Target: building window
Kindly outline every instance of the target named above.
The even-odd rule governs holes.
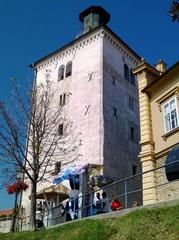
[[[66,102],[66,93],[62,94],[61,93],[60,98],[59,105],[62,106],[64,106]]]
[[[54,172],[56,176],[61,170],[61,162],[59,161],[60,162],[56,162],[55,165],[55,171]]]
[[[124,67],[124,78],[128,80],[129,82],[129,69],[127,64],[125,62]]]
[[[173,98],[163,105],[164,120],[165,128],[165,133],[167,133],[172,130],[178,127],[179,126],[178,122],[179,120],[177,106],[177,101],[175,96],[174,98]]]
[[[72,62],[71,61],[67,63],[66,68],[66,75],[65,76],[67,77],[71,75],[72,73]]]
[[[130,127],[130,139],[134,140],[135,138],[135,128],[134,127]]]
[[[113,75],[112,77],[112,84],[115,85],[116,85],[116,79]]]
[[[127,135],[128,133],[128,139],[133,142],[136,143],[138,143],[138,128],[136,124],[132,121],[128,121],[128,130]]]
[[[135,76],[132,71],[132,69],[130,69],[130,79],[131,85],[132,83],[135,87]]]
[[[136,175],[137,173],[137,166],[134,164],[132,164],[132,175]]]
[[[128,105],[130,109],[134,111],[135,98],[134,100],[134,98],[129,96],[128,101]]]
[[[61,136],[63,135],[63,124],[59,124],[58,129],[58,135]]]
[[[62,65],[59,67],[58,74],[58,81],[62,80],[63,78],[64,80],[64,67],[65,69],[64,65]]]
[[[113,107],[113,118],[114,116],[117,120],[117,108]]]
[[[59,162],[61,161],[57,162],[56,161],[55,166],[51,173],[52,176],[55,176],[59,174],[61,170],[61,162]]]

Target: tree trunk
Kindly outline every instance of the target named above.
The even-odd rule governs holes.
[[[31,182],[31,202],[30,217],[30,230],[31,230],[35,231],[36,229],[36,193],[37,185],[36,181],[32,181],[34,182]]]
[[[12,222],[11,223],[11,227],[10,231],[13,232],[15,232],[16,219],[17,215],[17,205],[18,193],[20,192],[16,191],[15,194],[14,208]]]

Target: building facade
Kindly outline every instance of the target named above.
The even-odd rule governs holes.
[[[135,174],[140,171],[140,163],[138,159],[139,149],[139,117],[138,94],[138,84],[132,72],[132,68],[136,67],[140,62],[140,57],[122,40],[106,25],[110,18],[110,16],[102,7],[92,6],[80,14],[80,19],[84,26],[83,32],[77,35],[77,38],[63,47],[35,62],[34,67],[37,73],[36,79],[37,83],[45,80],[46,73],[49,72],[49,78],[57,92],[56,106],[63,105],[64,110],[73,124],[73,134],[79,137],[81,143],[78,151],[81,157],[75,160],[75,163],[101,166],[102,173],[115,179],[124,178]],[[26,206],[29,192],[25,192],[21,204]],[[40,189],[48,185],[41,184]],[[63,129],[63,123],[58,123],[61,125],[60,129]],[[53,176],[49,176],[49,179],[53,180]]]
[[[166,70],[166,65],[162,60],[154,68],[143,61],[140,65],[135,68],[133,72],[137,75],[139,87],[140,111],[141,148],[140,157],[143,172],[163,166],[170,161],[171,153],[174,157],[177,160],[177,151],[179,151],[179,78],[179,63],[174,64],[170,69]],[[143,200],[145,205],[162,201],[166,201],[179,198],[179,182],[177,181],[178,177],[176,173],[178,170],[176,164],[170,174],[172,174],[175,181],[170,181],[171,176],[167,175],[167,168],[162,168],[143,175]]]

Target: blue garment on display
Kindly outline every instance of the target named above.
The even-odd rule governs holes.
[[[73,176],[73,177],[69,179],[70,183],[70,185],[71,189],[75,189],[79,190],[79,184],[80,186],[79,179],[79,175],[77,175]]]
[[[64,180],[68,180],[72,179],[75,175],[80,175],[78,174],[85,172],[86,170],[86,166],[88,165],[79,165],[81,166],[75,165],[70,165],[72,166],[68,166],[63,169],[53,181],[53,184],[59,184],[63,182]]]

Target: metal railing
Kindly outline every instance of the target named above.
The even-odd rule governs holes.
[[[117,197],[122,204],[123,209],[134,207],[143,205],[142,200],[143,191],[153,189],[157,189],[161,188],[166,185],[170,184],[172,183],[166,180],[162,182],[156,182],[155,186],[144,188],[142,186],[142,179],[144,175],[152,172],[159,175],[157,172],[162,170],[165,175],[165,167],[179,163],[179,160],[176,161],[168,164],[166,164],[151,170],[141,173],[122,179],[116,181],[101,188],[96,191],[91,191],[84,194],[76,198],[72,199],[68,199],[66,205],[60,204],[60,205],[42,212],[41,219],[39,219],[39,222],[43,223],[44,226],[47,227],[73,220],[87,217],[92,216],[99,214],[96,208],[96,204],[95,198],[96,192],[101,192],[99,193],[105,192],[107,195],[107,200],[109,203],[109,207],[112,200]],[[21,229],[29,229],[29,217],[19,219]],[[104,200],[102,199],[100,204],[104,204]],[[103,210],[99,213],[103,213]],[[110,209],[107,210],[111,211]]]

